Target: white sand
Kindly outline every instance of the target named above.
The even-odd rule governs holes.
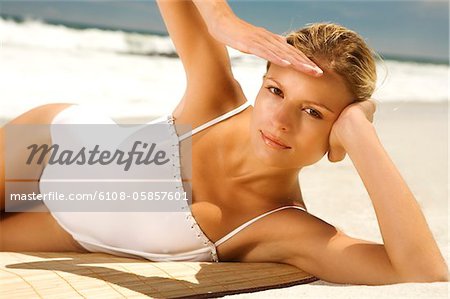
[[[415,196],[420,205],[444,257],[448,261],[448,182],[447,178],[448,160],[447,143],[448,139],[447,104],[408,103],[380,104],[376,114],[374,123],[381,141]],[[300,177],[305,203],[309,212],[342,229],[350,236],[377,242],[382,242],[375,213],[369,197],[348,155],[344,160],[338,163],[330,163],[325,156],[319,163],[303,170]],[[332,284],[320,281],[309,284],[249,294],[235,295],[226,297],[247,298],[395,298],[449,298],[448,283],[411,283],[382,286],[357,286]]]

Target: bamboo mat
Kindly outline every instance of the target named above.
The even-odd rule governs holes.
[[[288,265],[269,263],[229,263],[225,262],[217,263],[195,262],[150,262],[145,260],[126,258],[100,253],[6,252],[0,252],[0,297],[5,298],[146,298],[205,298],[218,297],[233,294],[259,291],[308,283],[318,280],[318,279],[294,267]]]

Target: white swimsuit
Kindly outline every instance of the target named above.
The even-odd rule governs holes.
[[[173,212],[57,212],[51,210],[51,205],[46,204],[52,215],[63,229],[67,231],[82,247],[91,252],[103,252],[121,256],[134,257],[141,257],[153,261],[218,261],[216,248],[243,229],[261,218],[278,211],[290,208],[305,210],[298,206],[284,206],[267,212],[241,225],[214,243],[210,241],[197,223],[191,212],[188,201],[180,200],[178,210]],[[81,105],[73,105],[63,110],[53,119],[52,124],[116,124],[111,118],[89,107]],[[166,123],[173,138],[173,157],[179,157],[179,143],[183,140],[209,127],[242,111],[249,106],[248,102],[204,124],[185,134],[178,136],[175,129],[173,116],[163,116],[146,124]],[[166,167],[172,167],[171,171],[178,182],[175,191],[184,191],[181,176],[179,158],[178,158],[175,165],[168,163]],[[40,192],[46,192],[55,191],[55,184],[50,186],[45,180],[48,176],[46,171],[49,165],[47,165],[42,174],[40,182]],[[52,135],[52,141],[57,144],[56,136]]]

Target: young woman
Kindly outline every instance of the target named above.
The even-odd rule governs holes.
[[[192,143],[192,181],[181,183],[186,164],[181,158],[180,189],[192,187],[192,206],[181,206],[178,213],[16,213],[2,220],[2,250],[19,251],[95,251],[142,257],[155,261],[216,261],[277,262],[293,265],[323,280],[331,282],[375,285],[408,282],[448,281],[447,267],[417,202],[381,144],[371,123],[376,106],[370,99],[375,86],[376,74],[372,53],[363,40],[354,32],[336,24],[314,24],[292,33],[285,38],[245,22],[235,16],[225,1],[158,1],[159,8],[186,72],[187,86],[185,94],[171,115],[161,121],[172,125],[181,149],[189,138]],[[350,237],[330,224],[308,213],[303,201],[298,179],[301,169],[320,160],[326,153],[331,162],[340,161],[348,154],[362,179],[375,209],[384,243],[380,244]],[[247,53],[255,54],[269,61],[254,107],[249,105],[239,84],[233,76],[225,44]],[[53,104],[35,108],[13,120],[11,124],[43,124],[88,122],[84,108],[67,104]],[[184,134],[175,131],[175,124],[190,123],[195,130]],[[48,134],[29,141],[42,144],[54,142]],[[42,168],[36,168],[34,175],[41,178]],[[16,151],[18,161],[26,154]],[[47,187],[41,183],[39,190],[45,191]]]

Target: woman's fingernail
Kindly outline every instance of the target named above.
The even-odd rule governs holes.
[[[313,71],[317,74],[323,74],[323,71],[319,68],[318,67],[307,64],[304,64],[304,66]]]
[[[287,65],[291,65],[292,64],[288,61],[283,59],[281,59],[282,62]]]

